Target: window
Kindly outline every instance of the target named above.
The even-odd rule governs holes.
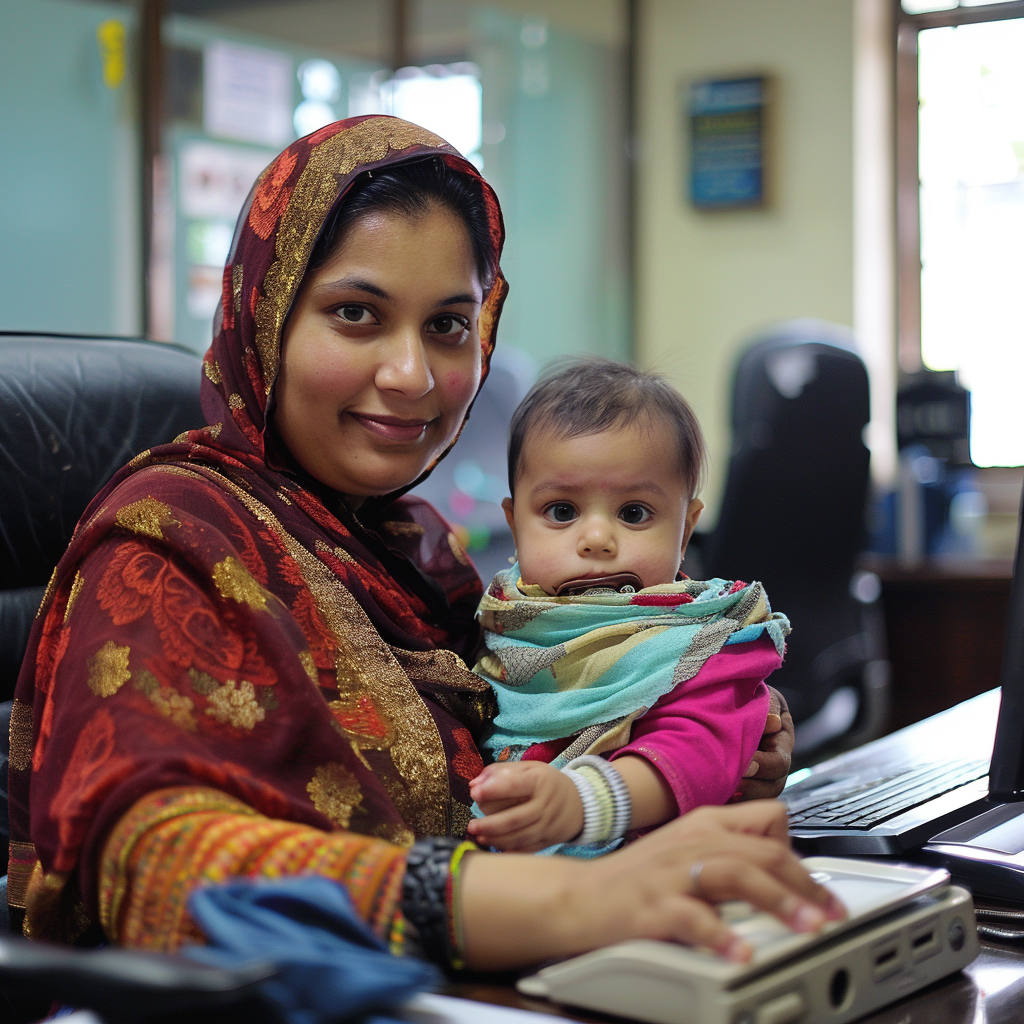
[[[1024,132],[1024,3],[977,4],[947,0],[903,0],[898,23],[898,139],[900,288],[900,361],[903,369],[955,370],[972,395],[971,458],[979,466],[1024,465],[1024,445],[1019,396],[1024,374]]]

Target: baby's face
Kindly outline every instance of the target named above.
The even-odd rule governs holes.
[[[543,429],[529,432],[523,447],[514,501],[505,498],[504,509],[515,540],[523,583],[539,585],[549,594],[570,580],[628,572],[637,575],[645,587],[673,582],[703,503],[690,497],[687,485],[679,472],[676,437],[670,427],[646,429],[636,425],[568,439]]]

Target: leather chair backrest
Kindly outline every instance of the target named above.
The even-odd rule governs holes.
[[[868,377],[864,363],[836,326],[813,321],[798,321],[754,343],[739,359],[734,379],[732,406],[733,444],[719,519],[701,554],[705,575],[763,581],[773,607],[788,614],[793,622],[786,663],[777,678],[798,721],[819,708],[839,678],[827,682],[821,677],[821,654],[833,660],[847,647],[861,649],[861,612],[849,589],[857,556],[866,546],[866,511],[869,489],[869,454],[862,437],[870,416]]]
[[[199,400],[201,361],[197,355],[175,346],[135,340],[68,337],[0,332],[0,701],[11,697],[31,626],[48,579],[67,546],[76,523],[91,499],[119,468],[137,454],[204,423]]]

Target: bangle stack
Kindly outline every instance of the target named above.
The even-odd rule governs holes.
[[[460,886],[462,865],[465,854],[478,848],[474,843],[447,837],[430,837],[416,842],[407,854],[401,901],[402,914],[415,931],[422,952],[429,960],[460,970],[463,966],[463,945]]]
[[[584,810],[584,828],[574,843],[581,845],[604,843],[621,838],[629,830],[632,817],[631,799],[628,788],[620,773],[604,758],[594,755],[582,755],[569,762],[562,770],[574,783],[582,801]]]

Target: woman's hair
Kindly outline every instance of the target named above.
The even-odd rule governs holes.
[[[349,194],[325,222],[310,258],[307,271],[314,271],[324,264],[343,243],[352,225],[365,215],[376,212],[395,213],[412,218],[426,214],[432,206],[440,206],[461,217],[468,233],[480,282],[486,295],[497,271],[497,262],[481,183],[468,174],[452,168],[440,157],[429,157],[360,175]]]
[[[523,448],[529,431],[545,429],[564,439],[584,436],[636,424],[650,430],[656,425],[668,423],[676,434],[679,471],[692,497],[700,491],[705,470],[706,446],[699,423],[690,405],[663,377],[610,359],[591,357],[569,361],[560,361],[537,382],[513,414],[508,447],[508,474],[510,493],[514,496],[515,483],[521,469]]]

